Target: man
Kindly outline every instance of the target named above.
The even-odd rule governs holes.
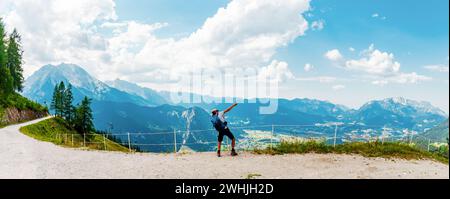
[[[232,110],[232,109],[238,105],[237,102],[230,107],[224,111],[222,112],[216,109],[212,110],[212,117],[211,121],[214,127],[218,132],[219,133],[218,138],[218,147],[217,156],[221,158],[221,144],[223,140],[224,136],[226,136],[230,139],[232,140],[232,147],[231,156],[236,156],[238,155],[235,150],[235,144],[236,141],[234,136],[228,127],[228,123],[225,119],[225,114]]]

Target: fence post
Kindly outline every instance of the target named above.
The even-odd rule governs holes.
[[[274,125],[272,124],[271,138],[270,141],[270,150],[273,150],[273,145],[274,131]]]
[[[428,141],[427,151],[430,152],[430,148],[431,140],[430,138]]]
[[[337,138],[337,134],[338,126],[339,125],[335,124],[335,129],[334,142],[334,147],[336,147]]]
[[[104,145],[104,149],[106,152],[107,148],[106,141],[106,136],[104,133],[103,137]]]
[[[83,133],[83,147],[86,147],[86,135],[87,134]]]
[[[174,134],[174,152],[176,155],[177,151],[177,140],[176,131],[174,128],[173,132],[174,132],[173,136]]]
[[[131,153],[132,152],[131,149],[131,143],[130,138],[130,134],[128,131],[127,136],[128,134],[128,144],[129,152]]]
[[[71,134],[71,136],[72,148],[74,145],[74,134]]]

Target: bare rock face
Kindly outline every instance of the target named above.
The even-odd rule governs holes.
[[[6,108],[4,112],[0,114],[0,124],[10,124],[28,121],[44,117],[48,115],[48,113],[44,112],[37,112],[29,110],[19,110],[16,108]]]

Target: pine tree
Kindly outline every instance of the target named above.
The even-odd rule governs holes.
[[[54,110],[55,115],[58,117],[66,118],[65,112],[66,113],[65,109],[66,97],[66,90],[64,82],[61,81],[59,84],[55,85],[52,98],[50,109],[53,110]]]
[[[57,116],[62,117],[64,117],[64,111],[65,91],[65,85],[63,81],[62,80],[58,86],[57,93],[56,108],[57,112]]]
[[[6,45],[5,39],[6,35],[5,31],[5,27],[3,23],[1,17],[0,19],[0,95],[6,96],[12,93],[13,91],[13,81],[9,70],[7,66],[7,62]]]
[[[63,102],[64,118],[70,123],[72,123],[74,118],[74,112],[73,99],[72,86],[70,83],[64,93],[64,104]]]
[[[21,45],[21,38],[16,29],[14,29],[13,33],[10,35],[8,44],[7,53],[7,65],[11,74],[13,90],[17,90],[17,91],[21,92],[23,88],[23,84],[24,80],[22,73],[23,73],[22,62],[22,57],[23,53]]]
[[[84,133],[88,133],[94,131],[95,129],[93,122],[93,120],[92,109],[90,108],[91,102],[90,98],[85,97],[82,101],[80,105],[76,108],[76,112],[75,117],[76,117],[75,122],[75,127],[79,132]]]
[[[57,115],[57,107],[56,103],[57,105],[58,95],[58,85],[55,85],[53,92],[52,100],[51,101],[50,110],[52,110],[56,113],[54,114]]]

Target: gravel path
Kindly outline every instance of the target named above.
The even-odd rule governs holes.
[[[347,179],[364,178],[438,178],[449,179],[449,166],[437,162],[425,160],[418,161],[390,160],[379,158],[366,158],[354,155],[336,155],[332,154],[322,155],[315,154],[274,156],[256,155],[245,153],[236,158],[232,158],[227,156],[219,159],[213,153],[177,154],[128,154],[112,152],[92,151],[87,151],[63,148],[49,143],[37,141],[20,133],[18,129],[23,126],[41,121],[44,119],[7,127],[0,130],[0,179],[20,178],[29,179],[61,179],[119,179],[136,178],[140,179],[167,178],[173,179],[222,178],[245,178],[250,174],[261,175],[257,178],[307,179],[312,178],[343,178]]]

